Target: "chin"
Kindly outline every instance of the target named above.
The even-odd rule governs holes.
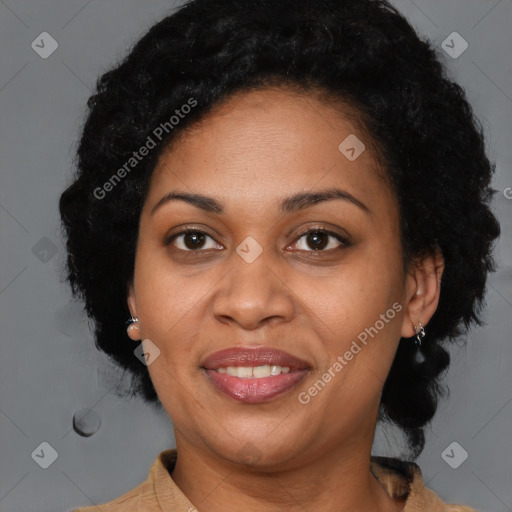
[[[289,466],[288,462],[292,460],[296,461],[299,454],[304,453],[309,442],[302,448],[302,443],[298,443],[296,439],[292,439],[289,435],[284,438],[278,435],[266,434],[256,436],[248,433],[244,437],[243,432],[238,432],[235,439],[226,434],[222,440],[217,437],[207,444],[215,455],[232,463],[262,469],[275,469],[280,467]]]

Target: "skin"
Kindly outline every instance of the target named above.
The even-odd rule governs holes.
[[[401,336],[413,337],[412,322],[426,325],[437,308],[443,263],[440,254],[431,254],[403,270],[397,200],[383,178],[368,136],[335,106],[321,101],[312,91],[307,96],[282,88],[268,88],[231,97],[181,136],[163,153],[154,172],[141,215],[134,278],[127,297],[130,310],[140,321],[129,333],[131,339],[150,339],[162,353],[148,368],[155,389],[174,426],[178,460],[171,478],[200,511],[320,510],[325,511],[401,511],[405,502],[390,498],[368,469],[381,392]],[[200,364],[208,354],[230,347],[261,345],[282,349],[308,362],[312,371],[294,390],[265,404],[243,404],[220,393],[209,382]],[[403,307],[306,406],[297,399],[300,392],[307,391],[366,328],[372,326],[396,302]],[[302,192],[334,188],[342,189],[367,206],[368,211],[345,199],[331,199],[288,214],[278,210],[281,199]],[[171,201],[150,212],[169,191],[206,194],[223,204],[224,213],[207,212],[182,200]],[[337,147],[350,134],[356,134],[367,148],[355,161],[349,161]],[[325,248],[319,251],[303,232],[314,228],[327,229],[349,239],[350,246],[324,234]],[[250,235],[264,250],[254,262],[248,264],[235,250]],[[188,228],[208,232],[202,249],[192,249],[190,237],[179,236],[166,246],[165,239]],[[247,450],[256,455],[251,463],[241,460]]]

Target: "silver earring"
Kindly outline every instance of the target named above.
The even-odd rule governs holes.
[[[415,335],[415,339],[414,341],[417,348],[420,348],[423,340],[425,338],[426,334],[425,330],[421,323],[421,322],[418,321],[419,328],[415,325],[413,323],[413,328]]]
[[[127,325],[132,324],[136,322],[138,322],[138,318],[132,316],[131,318],[126,321],[126,323]]]

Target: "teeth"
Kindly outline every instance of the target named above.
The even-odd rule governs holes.
[[[247,378],[252,377],[253,372],[251,367],[237,367],[237,376],[241,378]]]
[[[270,367],[270,374],[273,375],[278,375],[282,372],[282,368],[278,366],[274,365],[275,366]]]
[[[269,365],[266,365],[262,366],[254,367],[252,372],[253,376],[257,378],[264,377],[268,377],[272,374],[271,369]]]
[[[262,365],[255,367],[236,367],[232,366],[217,368],[217,372],[241,378],[261,378],[278,375],[282,373],[290,373],[290,367],[283,367],[276,365]]]

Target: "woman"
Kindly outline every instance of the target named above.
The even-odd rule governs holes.
[[[423,484],[420,468],[412,462],[370,455],[377,421],[390,421],[404,430],[413,460],[424,448],[424,429],[435,413],[441,375],[450,358],[440,342],[454,338],[479,319],[487,274],[494,266],[490,249],[500,230],[490,210],[492,165],[486,157],[482,133],[461,88],[448,79],[431,46],[420,40],[406,20],[385,1],[193,0],[151,28],[120,65],[103,75],[88,103],[89,113],[78,150],[78,174],[59,202],[67,238],[69,279],[75,293],[84,299],[88,315],[94,320],[96,345],[133,374],[133,391],[149,403],[162,404],[174,424],[176,447],[159,454],[144,484],[100,508],[104,511],[131,510],[215,511],[290,510],[468,511],[467,506],[447,505]]]

